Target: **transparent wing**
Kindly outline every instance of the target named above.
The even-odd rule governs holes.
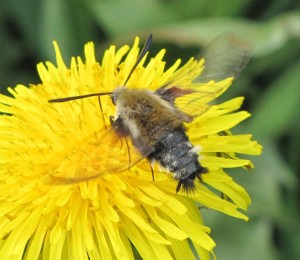
[[[203,114],[210,107],[209,103],[215,99],[224,92],[245,67],[249,60],[253,45],[249,42],[238,38],[232,33],[224,33],[212,41],[199,56],[198,60],[204,62],[204,67],[200,66],[197,70],[198,75],[189,75],[193,78],[193,84],[191,85],[186,84],[182,76],[182,72],[179,70],[177,75],[167,84],[156,91],[159,94],[174,104],[182,112],[192,116],[197,116]],[[185,71],[183,67],[181,71]]]
[[[236,78],[245,67],[247,64],[251,55],[253,47],[252,43],[243,39],[239,38],[233,33],[226,33],[222,34],[211,42],[200,55],[199,58],[203,58],[205,60],[205,64],[203,72],[194,80],[197,82],[208,82],[209,80],[220,81],[226,78],[231,77]]]

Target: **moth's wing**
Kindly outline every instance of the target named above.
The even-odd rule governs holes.
[[[204,50],[199,56],[200,59],[203,58],[205,62],[203,72],[194,81],[199,82],[205,83],[211,80],[216,81],[221,81],[229,77],[236,78],[245,67],[247,64],[251,55],[253,48],[253,43],[237,37],[234,33],[224,33],[219,36],[212,41]]]
[[[140,152],[135,149],[132,144],[130,138],[126,137],[120,137],[112,127],[111,127],[87,136],[85,142],[79,147],[74,147],[67,160],[65,159],[60,162],[58,167],[52,171],[50,175],[51,177],[49,181],[52,184],[69,184],[83,182],[110,174],[118,174],[129,169],[144,159]],[[68,169],[68,172],[67,172],[63,169]]]
[[[172,103],[181,113],[185,115],[185,116],[181,118],[188,118],[188,120],[182,120],[186,122],[190,122],[192,118],[200,115],[206,112],[211,106],[213,101],[227,89],[232,82],[232,78],[231,78],[215,83],[216,82],[211,82],[200,84],[193,84],[192,88],[188,89],[192,92],[188,94],[184,94],[181,96],[177,96]],[[186,89],[179,86],[173,86],[166,91],[170,96],[175,88],[177,93],[179,88],[183,93],[185,93]]]
[[[176,107],[185,113],[194,116],[204,113],[209,107],[209,103],[223,93],[231,83],[240,73],[245,67],[249,60],[253,47],[252,43],[241,39],[232,33],[224,33],[212,41],[197,58],[200,62],[200,66],[195,70],[191,70],[191,74],[190,77],[193,78],[193,85],[187,84],[182,80],[182,72],[185,71],[182,67],[170,82],[157,90],[158,92],[162,90],[168,91],[172,94],[174,88],[183,90],[181,97],[180,95],[174,100]],[[186,90],[190,90],[190,94],[186,94]],[[193,75],[194,71],[199,75]],[[203,67],[201,64],[202,61]]]

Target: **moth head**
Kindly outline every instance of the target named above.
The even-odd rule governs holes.
[[[122,93],[127,89],[125,88],[127,87],[124,86],[116,88],[112,94],[111,95],[112,102],[115,106]]]

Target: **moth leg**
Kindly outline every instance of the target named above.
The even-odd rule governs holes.
[[[101,96],[98,96],[98,101],[101,113],[102,120],[104,125],[105,131],[107,129],[107,125],[105,121],[103,110],[101,100]]]
[[[121,140],[122,140],[123,137],[125,139],[125,143],[128,153],[128,169],[130,169],[131,165],[131,156],[130,149],[127,138],[126,138],[129,134],[129,132],[127,128],[125,126],[121,117],[119,117],[116,119],[114,119],[114,116],[110,116],[110,122],[113,128]]]
[[[176,193],[178,193],[179,192],[181,188],[182,182],[183,181],[179,180],[176,188]]]
[[[152,177],[152,181],[154,182],[155,181],[153,167],[152,168],[152,163],[151,161],[150,166]]]
[[[129,131],[124,124],[122,119],[123,118],[119,117],[116,119],[114,119],[114,116],[110,116],[109,119],[110,117],[110,122],[113,128],[119,136],[120,138],[128,136],[130,134]]]
[[[127,138],[125,136],[125,142],[128,153],[128,171],[130,169],[131,165],[131,156],[130,149]]]

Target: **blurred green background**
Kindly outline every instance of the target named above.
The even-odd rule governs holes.
[[[239,169],[231,172],[236,181],[243,185],[249,192],[254,201],[248,212],[251,220],[247,223],[207,209],[202,210],[207,225],[212,227],[212,236],[217,244],[216,253],[219,259],[268,259],[300,259],[300,233],[299,184],[300,154],[300,118],[299,114],[300,88],[300,0],[281,0],[227,0],[221,1],[197,0],[150,0],[144,1],[130,0],[0,0],[0,81],[1,93],[7,93],[6,88],[20,83],[26,85],[39,82],[36,70],[36,64],[41,61],[49,60],[55,62],[52,40],[57,39],[66,62],[71,56],[82,55],[84,43],[91,40],[95,42],[100,59],[103,50],[110,42],[120,46],[125,43],[132,44],[134,36],[139,35],[144,39],[151,31],[154,35],[154,43],[150,50],[153,55],[162,47],[167,48],[166,59],[171,62],[178,58],[185,60],[223,31],[231,31],[243,38],[251,40],[256,46],[250,63],[224,98],[240,95],[246,96],[244,107],[252,113],[252,117],[233,131],[237,133],[251,133],[264,147],[263,155],[253,159],[256,167],[250,172]]]

